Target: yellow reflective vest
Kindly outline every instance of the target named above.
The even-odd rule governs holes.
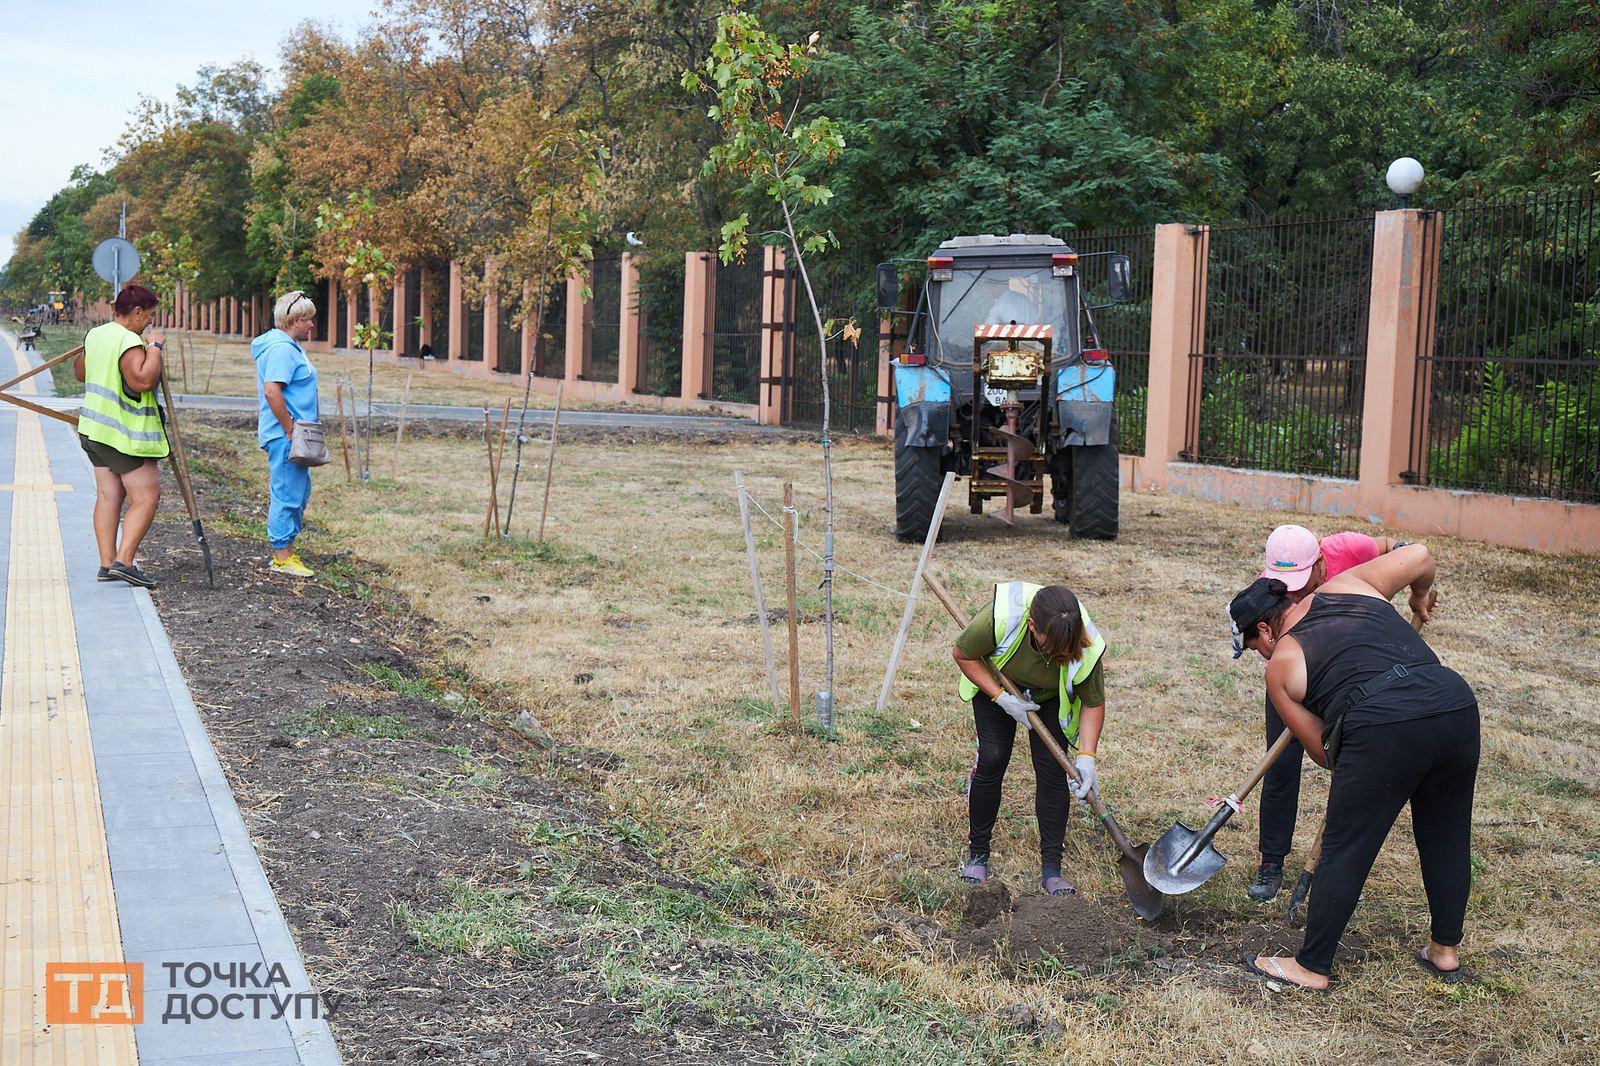
[[[1022,582],[1009,582],[995,586],[994,619],[996,650],[986,659],[997,674],[1016,653],[1028,635],[1026,621],[1034,597],[1043,586]],[[1081,701],[1074,694],[1074,687],[1087,679],[1103,655],[1106,643],[1080,601],[1080,615],[1090,643],[1075,662],[1061,667],[1058,696],[1063,732],[1070,743],[1075,743],[1079,732]],[[960,698],[970,702],[979,692],[978,686],[963,674],[959,686]]]
[[[145,392],[132,399],[126,392],[120,370],[120,358],[130,347],[129,338],[141,345],[144,341],[117,322],[109,322],[88,331],[84,343],[85,380],[83,405],[79,413],[78,432],[86,438],[107,445],[124,454],[137,457],[160,458],[168,455],[169,447],[153,392]]]

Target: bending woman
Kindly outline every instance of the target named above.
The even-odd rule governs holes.
[[[1071,793],[1084,801],[1096,787],[1095,753],[1104,722],[1103,639],[1075,595],[1067,587],[1010,582],[996,586],[993,603],[979,611],[958,639],[952,654],[963,675],[959,690],[962,699],[971,701],[977,736],[977,755],[969,780],[969,857],[960,875],[973,884],[987,880],[991,838],[1000,807],[1003,779],[1012,754],[1017,724],[1028,730],[1036,783],[1035,807],[1039,828],[1042,888],[1050,895],[1073,894],[1075,886],[1062,875],[1061,866]],[[1028,714],[1033,711],[1062,747],[1080,745],[1074,764],[1081,783],[1074,787],[1041,739],[1033,733]],[[999,671],[1025,693],[1021,698],[1005,692],[990,670]]]
[[[1334,767],[1321,855],[1302,949],[1292,958],[1258,956],[1244,960],[1251,972],[1302,987],[1326,991],[1335,951],[1376,857],[1401,809],[1410,802],[1415,840],[1432,918],[1431,942],[1416,953],[1417,963],[1450,983],[1460,979],[1458,954],[1470,884],[1469,848],[1473,799],[1480,747],[1478,704],[1468,683],[1444,665],[1388,600],[1409,585],[1412,611],[1426,615],[1435,565],[1425,545],[1410,545],[1348,570],[1296,605],[1282,581],[1260,578],[1233,600],[1229,612],[1240,640],[1268,656],[1267,691],[1283,721],[1319,765]]]

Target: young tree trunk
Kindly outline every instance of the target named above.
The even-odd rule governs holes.
[[[823,566],[824,625],[825,629],[825,677],[818,710],[819,725],[828,729],[834,728],[834,685],[835,669],[833,591],[834,569],[834,498],[831,471],[831,399],[828,372],[827,339],[826,330],[796,233],[790,208],[786,199],[780,199],[787,234],[813,316],[819,339],[819,369],[823,410],[821,447],[825,496]]]

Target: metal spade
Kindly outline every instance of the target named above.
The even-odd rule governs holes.
[[[1169,894],[1182,894],[1199,887],[1217,873],[1228,861],[1211,844],[1213,837],[1241,807],[1244,800],[1295,737],[1286,728],[1250,776],[1224,800],[1204,828],[1197,832],[1181,822],[1177,823],[1150,847],[1144,859],[1142,872],[1147,881],[1162,892]]]
[[[1146,879],[1145,871],[1148,865],[1147,845],[1133,845],[1109,810],[1105,807],[1096,790],[1090,793],[1088,805],[1101,821],[1119,851],[1118,871],[1125,887],[1125,895],[1137,915],[1146,920],[1153,920],[1163,913],[1166,899],[1158,888]],[[1072,782],[1076,784],[1079,778],[1075,767],[1036,714],[1030,713],[1029,717],[1035,734],[1039,736]],[[938,579],[925,569],[922,576],[925,582],[956,623],[964,629],[969,620]],[[1022,694],[1011,680],[992,669],[997,682],[1014,695]]]

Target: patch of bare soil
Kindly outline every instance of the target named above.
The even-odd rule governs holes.
[[[1044,963],[1066,967],[1088,976],[1114,969],[1182,970],[1195,963],[1228,967],[1247,954],[1293,954],[1300,946],[1303,934],[1282,924],[1237,922],[1176,903],[1154,922],[1143,922],[1119,901],[1103,902],[1076,895],[1050,897],[1038,893],[1014,897],[1005,883],[995,879],[969,892],[962,927],[951,935],[957,954],[973,957],[991,957],[1016,970]],[[1348,937],[1344,947],[1359,949],[1364,938]]]
[[[637,1028],[642,1006],[608,996],[598,965],[581,955],[581,920],[547,901],[550,873],[529,862],[528,825],[546,822],[575,827],[604,841],[587,879],[600,883],[645,882],[701,894],[608,830],[603,811],[580,788],[550,773],[555,756],[536,741],[451,705],[452,691],[441,701],[404,691],[432,638],[429,623],[380,609],[360,580],[344,583],[349,591],[269,576],[262,548],[212,533],[218,587],[209,590],[182,512],[164,510],[145,547],[146,562],[161,581],[156,603],[315,986],[339,999],[330,1024],[347,1063],[468,1062],[748,1063],[779,1059],[788,1019],[755,1013],[732,1025],[680,1004],[666,1024]],[[537,948],[442,951],[423,948],[395,915],[449,912],[460,884],[487,886],[518,904],[520,925],[543,931]],[[727,962],[723,944],[689,941],[670,962],[689,977]],[[226,491],[202,485],[214,505]],[[403,679],[385,688],[373,676]]]

